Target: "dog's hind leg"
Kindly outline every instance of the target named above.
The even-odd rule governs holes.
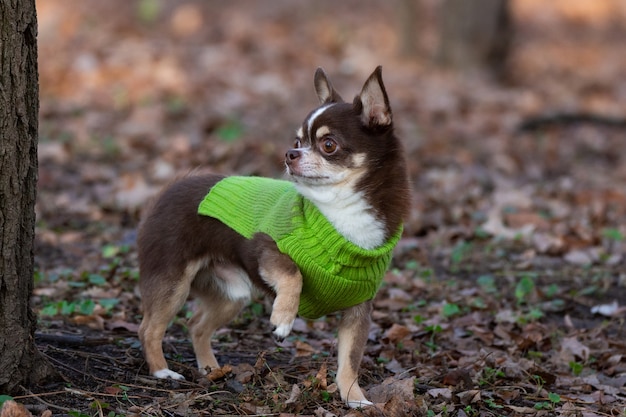
[[[139,329],[139,335],[146,360],[149,366],[150,373],[157,378],[162,378],[185,379],[182,375],[168,369],[168,366],[163,354],[162,341],[168,325],[185,302],[189,292],[189,285],[181,280],[175,287],[169,288],[165,291],[160,287],[153,287],[152,289],[142,288],[143,319]],[[161,277],[161,281],[166,281],[166,278]]]
[[[200,292],[194,291],[196,298],[196,311],[189,324],[193,346],[198,364],[198,369],[202,372],[219,367],[211,346],[211,339],[216,330],[230,322],[250,299],[251,295],[251,284],[244,272],[233,268],[218,267],[214,271],[217,276],[213,278],[213,282],[219,284],[214,287]]]
[[[374,404],[366,399],[358,383],[358,372],[365,348],[367,340],[371,318],[372,304],[371,300],[345,310],[340,321],[338,332],[338,360],[337,383],[341,397],[351,408],[358,408],[368,406]]]

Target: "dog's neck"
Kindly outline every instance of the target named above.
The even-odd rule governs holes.
[[[373,208],[367,201],[363,192],[355,191],[350,187],[334,185],[325,185],[313,187],[306,187],[296,183],[296,187],[303,196],[311,201],[329,221],[341,235],[354,244],[365,249],[373,249],[385,243],[386,231],[385,224],[375,216]]]

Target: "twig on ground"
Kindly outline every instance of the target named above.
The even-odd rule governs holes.
[[[23,386],[20,385],[20,387],[24,392],[28,393],[28,398],[33,398],[35,399],[47,407],[67,412],[72,411],[68,408],[64,407],[53,404],[42,399],[40,395],[52,395],[52,393],[42,394],[35,394]],[[60,391],[55,391],[54,395],[63,393],[65,392]],[[24,395],[23,398],[27,398]],[[23,397],[18,397],[21,398]]]

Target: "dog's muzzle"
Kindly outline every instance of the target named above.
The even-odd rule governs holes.
[[[286,163],[289,164],[290,162],[300,158],[302,154],[301,150],[295,149],[291,149],[287,151],[285,155]]]

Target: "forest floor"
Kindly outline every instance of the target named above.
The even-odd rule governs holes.
[[[35,290],[32,305],[38,315],[37,346],[61,373],[63,379],[28,389],[14,399],[36,415],[109,416],[127,415],[496,416],[626,416],[626,54],[626,10],[621,1],[513,1],[518,28],[506,80],[498,81],[482,73],[453,73],[432,64],[437,39],[434,1],[419,2],[418,57],[399,57],[395,2],[349,1],[196,2],[43,0],[38,2],[41,99]],[[234,322],[218,332],[214,346],[223,370],[199,377],[186,327],[193,305],[185,306],[168,331],[164,345],[171,368],[187,377],[187,382],[157,380],[149,377],[136,334],[141,317],[135,237],[142,209],[160,188],[177,176],[194,170],[282,177],[282,157],[303,117],[317,104],[312,84],[315,67],[323,66],[344,98],[357,93],[366,77],[380,63],[398,131],[405,144],[413,188],[412,211],[391,267],[377,296],[366,353],[361,368],[361,384],[376,407],[351,411],[341,402],[334,381],[336,366],[335,315],[311,322],[298,319],[292,335],[279,344],[271,336],[268,299],[256,299]]]

